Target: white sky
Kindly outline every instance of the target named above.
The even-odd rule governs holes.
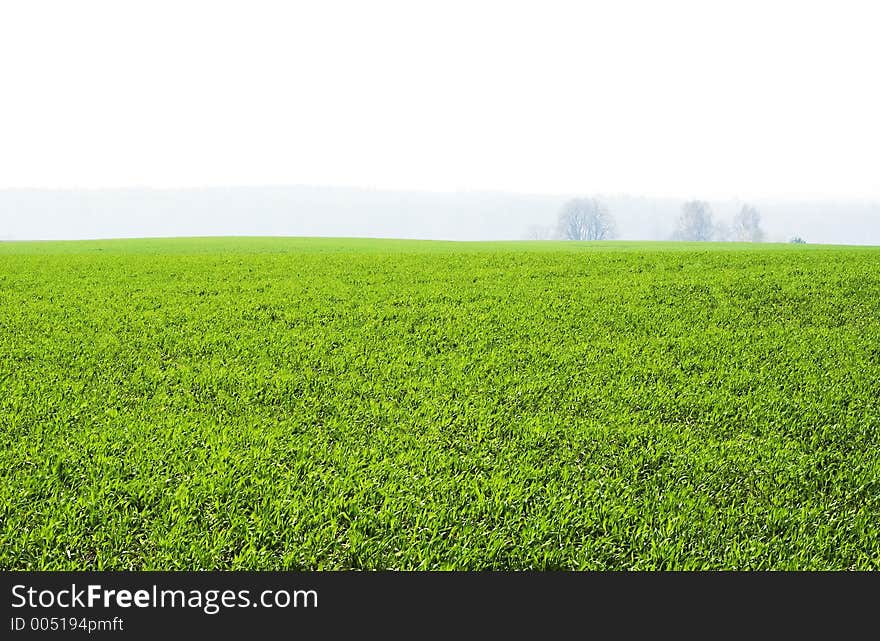
[[[692,1],[515,2],[451,1],[268,2],[0,0],[0,187],[168,187],[245,184],[323,184],[435,190],[496,189],[523,192],[621,192],[688,197],[880,197],[880,44],[877,2]]]

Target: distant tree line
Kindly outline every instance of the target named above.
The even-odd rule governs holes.
[[[683,204],[672,236],[672,240],[689,241],[712,241],[763,242],[766,236],[761,224],[761,215],[754,206],[746,204],[728,221],[716,221],[709,203],[699,200],[691,200]],[[613,239],[616,233],[615,221],[607,206],[598,199],[592,197],[573,198],[564,204],[558,214],[555,226],[546,227],[534,225],[527,230],[527,238],[533,240],[560,240],[593,241]],[[799,238],[794,238],[791,242],[805,242]]]
[[[761,226],[761,216],[757,209],[753,206],[746,204],[735,214],[730,222],[720,221],[716,223],[713,219],[713,213],[709,204],[705,201],[693,200],[684,203],[673,236],[673,240],[691,241],[710,241],[763,242],[765,234]]]

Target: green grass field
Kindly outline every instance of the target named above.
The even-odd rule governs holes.
[[[818,246],[633,243],[466,243],[322,239],[226,238],[0,244],[0,569],[685,569],[689,568],[868,569],[880,567],[880,249]]]

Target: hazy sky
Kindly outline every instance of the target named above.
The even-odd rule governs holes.
[[[457,2],[357,2],[87,1],[0,0],[0,187],[167,187],[249,184],[320,184],[432,190],[491,189],[525,192],[620,192],[687,197],[880,197],[880,83],[878,79],[880,9],[875,2],[745,1]]]

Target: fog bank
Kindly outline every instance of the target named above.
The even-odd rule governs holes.
[[[603,200],[615,219],[619,239],[664,240],[671,236],[683,199],[593,194],[532,195],[497,192],[430,192],[379,190],[341,187],[286,186],[266,187],[203,188],[205,189],[0,190],[0,240],[19,240],[234,235],[336,236],[460,240],[510,240],[527,238],[530,228],[552,226],[563,203],[572,196],[594,195]],[[867,201],[816,201],[752,200],[760,211],[767,241],[783,242],[797,235],[811,243],[880,244],[880,203]],[[716,220],[729,219],[744,203],[736,200],[710,201]]]

